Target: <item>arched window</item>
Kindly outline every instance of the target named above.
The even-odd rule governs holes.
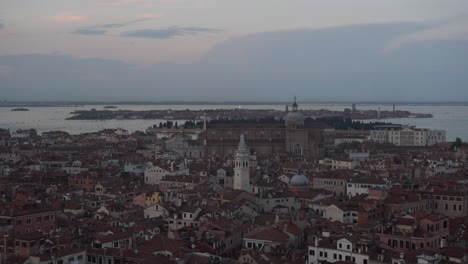
[[[295,144],[293,148],[293,154],[296,155],[300,155],[298,156],[302,155],[302,146],[299,144]]]

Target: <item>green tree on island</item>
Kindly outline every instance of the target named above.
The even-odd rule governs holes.
[[[452,148],[453,150],[458,149],[462,147],[463,147],[463,143],[461,139],[458,136],[455,141],[452,145]]]

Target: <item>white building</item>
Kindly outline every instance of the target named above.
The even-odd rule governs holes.
[[[236,154],[234,162],[234,189],[239,190],[243,190],[251,193],[250,178],[250,154],[245,142],[244,135],[241,135],[240,142]]]
[[[183,175],[189,175],[189,170],[183,162],[177,164],[173,161],[168,162],[170,163],[165,164],[161,164],[155,165],[151,162],[148,163],[144,172],[144,179],[146,184],[159,184],[161,180],[164,176]]]
[[[346,237],[340,239],[335,242],[329,242],[327,237],[321,240],[316,239],[314,246],[309,246],[308,255],[308,264],[329,263],[334,263],[340,261],[346,261],[353,262],[357,264],[368,264],[370,259],[368,255],[362,252],[366,250],[359,247],[349,239]]]
[[[386,188],[387,186],[386,182],[381,179],[375,178],[352,178],[347,184],[347,193],[348,197],[351,197],[362,194],[368,194],[370,188]]]
[[[374,130],[371,130],[370,137],[371,141],[382,143],[385,142],[389,142],[394,144],[398,146],[430,146],[435,144],[442,143],[446,141],[446,132],[443,130],[433,130],[413,127],[397,125],[387,125],[383,126],[376,126]]]

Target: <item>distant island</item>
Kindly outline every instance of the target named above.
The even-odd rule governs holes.
[[[205,115],[208,120],[227,119],[250,119],[271,117],[272,118],[280,119],[284,117],[285,111],[269,109],[244,109],[238,108],[228,109],[184,110],[147,110],[143,111],[123,110],[112,111],[110,110],[98,110],[94,109],[88,110],[78,110],[70,113],[73,115],[66,120],[101,120],[124,119],[149,119],[172,120],[202,120]],[[336,111],[323,109],[315,110],[301,110],[303,114],[307,117],[317,118],[322,117],[339,117],[350,118],[354,120],[382,119],[399,118],[429,118],[434,117],[430,114],[412,113],[408,111],[391,111],[363,110],[353,111],[347,108],[342,111]]]
[[[112,106],[105,106],[102,108],[109,109],[115,109],[119,108],[115,106],[110,105]]]
[[[29,111],[29,109],[25,108],[13,108],[15,109],[11,109],[11,111]]]

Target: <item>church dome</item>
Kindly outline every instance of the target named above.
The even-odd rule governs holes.
[[[299,174],[294,176],[290,179],[290,185],[294,187],[301,187],[308,186],[310,183],[309,178],[304,175]]]
[[[286,115],[285,120],[287,124],[292,123],[294,123],[298,125],[302,125],[304,124],[304,120],[305,118],[302,112],[296,111],[292,112],[290,112]]]

